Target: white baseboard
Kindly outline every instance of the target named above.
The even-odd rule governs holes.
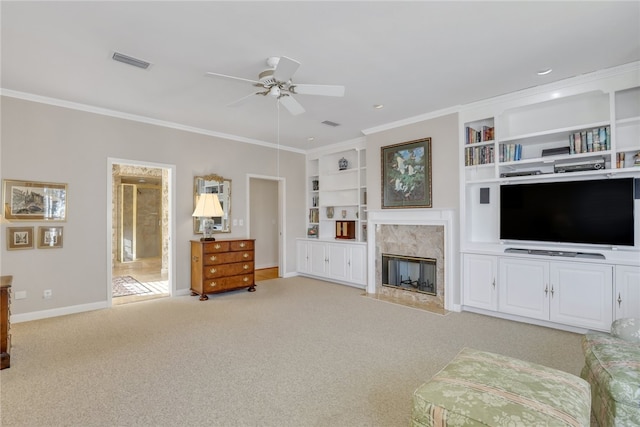
[[[107,301],[103,301],[101,302],[64,307],[40,311],[32,312],[21,314],[13,314],[10,319],[11,323],[17,323],[48,318],[96,310],[103,309],[108,307]]]

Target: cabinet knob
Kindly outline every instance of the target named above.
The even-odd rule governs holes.
[[[216,255],[212,255],[211,257],[210,255],[210,259],[211,261],[215,261],[217,260],[217,256]]]
[[[247,245],[245,244],[247,243],[243,242],[241,244],[240,242],[240,247],[243,248]]]
[[[249,278],[248,277],[244,277],[243,280],[244,282],[248,282],[249,280]]]
[[[217,272],[217,269],[215,268],[211,268],[210,271],[211,274],[213,274]]]
[[[249,254],[248,253],[244,253],[243,256],[244,258],[248,258],[249,256]]]
[[[553,298],[554,294],[554,288],[552,284],[551,291],[551,295]]]
[[[620,308],[621,306],[621,301],[622,303],[621,294],[619,293],[617,301],[619,305]]]
[[[246,263],[243,267],[244,270],[248,270],[249,268],[249,267]]]
[[[544,289],[545,295],[546,297],[548,294],[548,285],[545,285],[545,291]]]
[[[215,244],[214,247],[216,249],[220,249],[221,247],[221,245],[219,244]]]
[[[495,290],[496,287],[496,284],[495,279],[494,277],[492,284],[492,286]]]

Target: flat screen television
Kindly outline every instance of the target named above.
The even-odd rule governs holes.
[[[621,246],[634,246],[634,178],[607,179],[500,185],[500,240],[534,241]]]

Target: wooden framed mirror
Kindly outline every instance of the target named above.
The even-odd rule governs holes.
[[[231,207],[231,180],[214,174],[202,176],[196,176],[194,179],[194,210],[197,204],[199,196],[204,193],[212,193],[217,195],[224,214],[220,217],[213,217],[214,222],[213,227],[213,233],[231,233],[230,217]],[[199,217],[193,217],[194,234],[204,234],[203,224]]]

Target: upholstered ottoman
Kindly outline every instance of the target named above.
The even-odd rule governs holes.
[[[581,426],[588,427],[590,422],[590,388],[588,383],[579,377],[557,370],[504,356],[465,348],[444,368],[428,382],[421,386],[414,392],[411,426]]]

